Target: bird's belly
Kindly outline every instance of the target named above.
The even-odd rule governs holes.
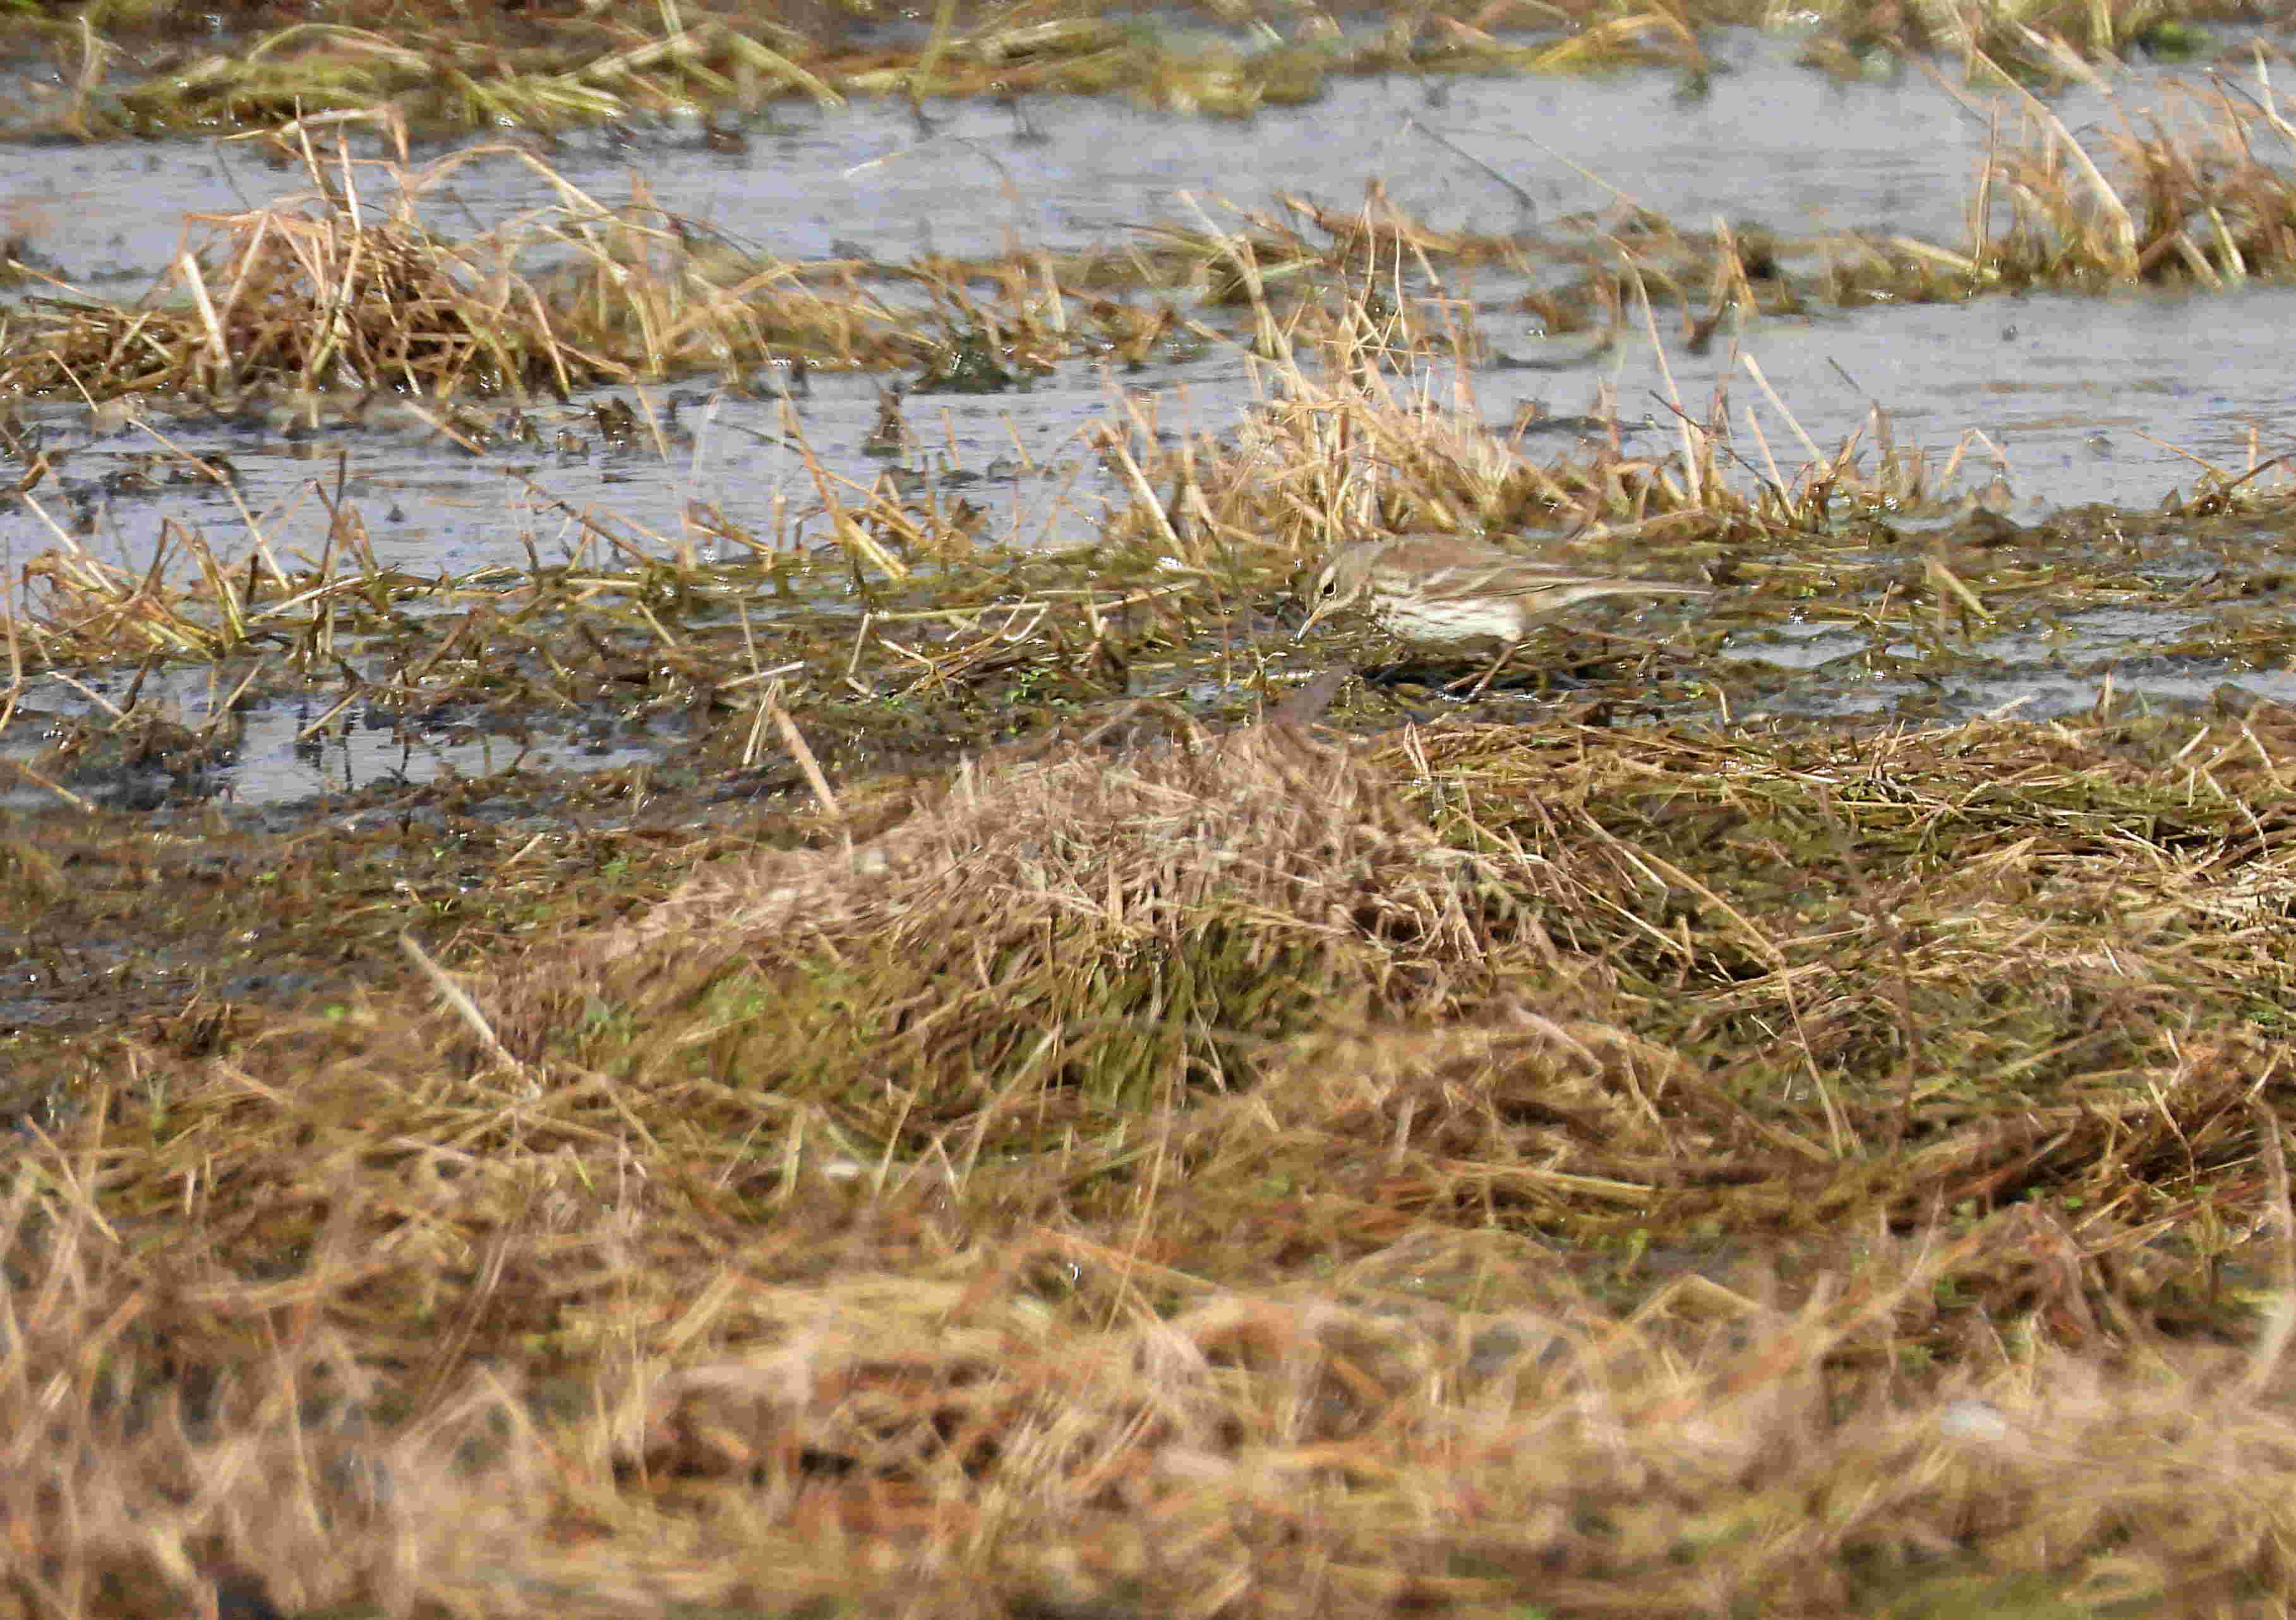
[[[1451,645],[1492,641],[1511,643],[1522,638],[1521,615],[1510,602],[1504,610],[1473,603],[1438,602],[1398,602],[1386,605],[1378,616],[1383,628],[1405,641],[1433,645]]]

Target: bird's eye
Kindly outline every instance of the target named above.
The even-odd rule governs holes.
[[[1335,594],[1337,587],[1336,578],[1327,578],[1321,584],[1320,593],[1326,598]]]

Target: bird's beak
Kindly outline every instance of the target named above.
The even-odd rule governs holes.
[[[1325,606],[1318,602],[1308,613],[1296,628],[1292,638],[1295,643],[1301,642],[1325,615]]]

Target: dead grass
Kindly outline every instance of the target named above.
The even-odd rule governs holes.
[[[1994,147],[1971,205],[1980,244],[1975,254],[1988,278],[2018,285],[2106,286],[2144,279],[2223,290],[2258,277],[2284,277],[2296,263],[2296,238],[2288,223],[2296,194],[2286,171],[2296,140],[2259,59],[2259,71],[2243,78],[2213,77],[2204,85],[2164,80],[2157,104],[2140,112],[2120,106],[2113,86],[2085,70],[2077,75],[2115,106],[2117,128],[2085,143],[2038,100],[2022,92],[2016,133]]]
[[[1362,323],[1342,344],[1367,361],[1387,349],[1488,357],[1465,303],[1442,293],[1443,272],[1491,264],[1533,284],[1526,306],[1553,337],[1588,335],[1597,356],[1627,330],[1668,322],[1697,350],[1750,319],[1884,301],[1962,299],[2007,287],[2105,288],[2143,278],[2221,288],[2284,273],[2296,259],[2287,159],[2291,138],[2267,76],[2167,92],[2169,102],[2087,145],[2029,93],[1973,182],[1968,240],[1954,245],[1869,233],[1784,240],[1757,228],[1687,230],[1624,200],[1605,212],[1510,236],[1437,232],[1411,218],[1374,183],[1361,209],[1342,213],[1296,200],[1229,225],[1155,228],[1117,250],[1068,259],[1028,253],[979,263],[931,258],[909,266],[780,261],[659,209],[641,182],[624,207],[604,207],[525,149],[481,146],[411,169],[398,128],[399,163],[350,156],[339,119],[302,121],[271,137],[311,178],[311,193],[232,217],[207,217],[151,293],[132,306],[105,302],[57,282],[0,319],[0,388],[38,397],[185,396],[234,408],[250,399],[404,393],[430,401],[564,397],[582,388],[713,374],[737,380],[761,364],[913,369],[933,388],[993,392],[1064,360],[1111,356],[1139,364],[1173,348],[1238,340],[1274,363],[1337,340],[1331,324]],[[466,163],[506,160],[527,164],[557,193],[554,204],[467,241],[449,241],[423,223],[420,201]],[[377,170],[391,187],[388,209],[361,196]]]
[[[659,13],[558,12],[538,29],[440,8],[378,13],[365,4],[332,4],[281,25],[250,7],[234,50],[196,43],[161,52],[136,48],[150,22],[120,7],[77,25],[22,20],[66,65],[68,91],[50,114],[55,129],[77,137],[222,129],[258,131],[283,123],[381,113],[424,135],[512,125],[545,130],[603,120],[676,117],[699,107],[735,125],[788,98],[833,107],[853,98],[1113,94],[1174,111],[1234,117],[1316,99],[1332,76],[1405,70],[1587,72],[1640,63],[1702,68],[1705,59],[1688,19],[1673,10],[1599,0],[1574,0],[1531,17],[1498,19],[1470,6],[1396,12],[1386,29],[1342,29],[1340,16],[1320,8],[1271,13],[1245,29],[1239,12],[1215,11],[1216,33],[1173,14],[1151,20],[1105,16],[1095,7],[935,7],[929,31],[883,37],[877,14],[862,6],[684,7]]]
[[[727,708],[724,732],[785,766],[784,812],[735,837],[654,831],[542,865],[523,838],[490,870],[433,863],[419,876],[487,899],[408,904],[405,966],[375,961],[382,890],[311,883],[255,927],[330,929],[367,988],[307,1015],[205,1005],[56,1049],[56,1083],[10,1150],[0,1216],[0,1615],[600,1616],[1267,1616],[2278,1615],[2296,1598],[2296,1437],[2285,1361],[2296,1297],[2288,1174],[2291,714],[1900,730],[1612,726],[1602,704],[1530,727],[1445,724],[1341,741],[1287,717],[1219,732],[1158,701],[1123,698],[942,773],[855,773],[813,743],[840,722],[834,690],[916,701],[972,690],[1007,656],[1114,695],[1148,655],[1254,601],[1337,535],[1439,526],[1551,528],[1558,546],[1693,558],[1743,598],[1717,618],[1786,600],[1946,642],[1989,614],[2130,571],[1978,570],[1943,544],[1864,574],[1880,514],[1939,497],[1956,473],[1885,438],[1789,457],[1678,408],[1669,452],[1530,461],[1426,378],[1444,312],[1408,299],[1267,294],[1255,248],[1228,242],[1242,315],[1278,368],[1267,406],[1229,439],[1164,444],[1136,417],[1104,440],[1140,497],[1107,538],[1157,584],[919,578],[942,533],[824,491],[840,566],[878,595],[783,682],[737,624],[711,644],[597,607],[699,565],[529,576],[409,653],[407,683],[506,681],[586,634],[599,679],[626,655]],[[276,616],[308,664],[355,609],[387,624],[410,583],[383,577],[340,506],[313,575],[198,549],[203,595],[59,551],[48,612],[11,653],[217,656]],[[72,868],[26,853],[3,866],[10,906],[71,915]],[[1364,264],[1393,265],[1406,237],[1367,227]],[[1612,318],[1658,325],[1651,300],[1620,295]],[[2228,476],[2201,503],[2264,500]]]
[[[1910,6],[1845,0],[1792,10],[1742,0],[1672,7],[1591,0],[1496,11],[1482,5],[1203,7],[1204,15],[1114,16],[1094,5],[1002,7],[941,4],[920,17],[931,26],[886,34],[878,12],[863,4],[692,5],[630,14],[566,7],[530,16],[339,1],[292,12],[242,3],[186,21],[174,6],[139,0],[68,20],[20,7],[4,20],[58,61],[62,82],[48,125],[74,138],[267,128],[283,122],[381,114],[427,135],[514,125],[545,131],[603,120],[676,117],[698,108],[736,126],[789,99],[833,106],[851,98],[1115,94],[1173,111],[1234,116],[1315,99],[1335,75],[1400,72],[1595,72],[1637,64],[1673,68],[1695,83],[1711,68],[1702,40],[1715,28],[1792,29],[1810,64],[1849,79],[1896,70],[1909,58],[1931,55],[1979,79],[2008,67],[2022,78],[2057,81],[2138,52],[2157,60],[2202,54],[2211,42],[2196,23],[2249,20],[2226,4],[2013,0]],[[210,37],[217,21],[238,31],[225,45]]]
[[[0,378],[11,390],[102,400],[142,394],[184,394],[232,403],[249,397],[405,393],[421,398],[567,397],[573,389],[767,361],[849,365],[922,358],[935,349],[916,314],[900,315],[849,286],[842,294],[816,291],[803,269],[685,239],[685,224],[654,208],[643,190],[619,212],[601,206],[526,151],[491,146],[456,153],[418,173],[390,168],[395,196],[386,210],[360,196],[360,170],[373,166],[340,152],[324,159],[307,138],[295,151],[316,191],[236,216],[195,217],[208,239],[184,252],[141,306],[110,305],[73,293],[31,299],[7,321]],[[531,164],[559,193],[559,203],[465,242],[443,241],[420,222],[418,200],[465,163],[499,158]]]
[[[388,994],[330,1022],[256,1019],[205,1057],[163,1039],[91,1048],[77,1123],[18,1148],[4,1214],[6,1512],[25,1557],[4,1587],[22,1613],[146,1614],[235,1580],[298,1614],[717,1613],[1498,1614],[2267,1614],[2286,1600],[2296,1432],[2285,1398],[2284,896],[2293,891],[2273,773],[2296,721],[2261,714],[2245,726],[1752,739],[1482,727],[1341,748],[1283,727],[993,765],[901,806],[849,787],[806,849],[722,858],[641,920],[496,954],[460,1016]]]

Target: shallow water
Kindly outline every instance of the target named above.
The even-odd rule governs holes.
[[[1575,78],[1413,77],[1333,81],[1319,102],[1226,123],[1072,97],[1000,105],[778,107],[739,155],[704,151],[693,127],[578,131],[548,153],[554,168],[610,205],[640,176],[657,204],[785,258],[1118,247],[1152,222],[1226,225],[1289,194],[1350,209],[1371,180],[1431,226],[1540,236],[1628,199],[1694,230],[1721,219],[1789,237],[1861,228],[1958,244],[1968,185],[1988,139],[1985,119],[1923,74],[1846,86],[1792,64],[1792,42],[1738,33],[1717,42],[1720,67],[1702,87],[1653,70]],[[1952,495],[2005,475],[2018,520],[2085,503],[2145,509],[2194,481],[2200,462],[2233,469],[2284,450],[2285,364],[2276,337],[2296,321],[2296,290],[2256,286],[2226,293],[2003,297],[1755,320],[1702,355],[1666,354],[1677,397],[1693,415],[1726,391],[1742,455],[1800,463],[1801,435],[1828,452],[1885,410],[1897,444],[1967,454]],[[533,411],[545,443],[570,426],[575,447],[469,454],[390,405],[354,422],[152,421],[193,453],[230,456],[258,528],[282,558],[319,551],[327,517],[314,491],[338,478],[371,525],[378,561],[426,576],[611,553],[564,509],[588,515],[633,554],[710,556],[688,512],[699,502],[775,544],[819,540],[812,475],[781,439],[794,425],[834,477],[864,489],[888,470],[861,449],[878,410],[875,379],[816,376],[802,397],[781,397],[770,380],[711,402],[706,381],[647,392],[671,454],[582,433],[593,399]],[[1164,429],[1226,430],[1255,397],[1249,369],[1231,352],[1116,378],[1082,363],[1004,395],[913,397],[906,469],[986,512],[986,539],[1035,547],[1079,544],[1128,492],[1094,460],[1080,434],[1109,416],[1114,387],[1153,399]],[[238,211],[301,187],[241,146],[157,143],[14,151],[0,211],[66,279],[115,295],[142,288],[198,233],[187,215]],[[1985,667],[1931,685],[1851,668],[1872,650],[1866,630],[1811,624],[1730,644],[1725,657],[1798,672],[1779,712],[1866,712],[1916,697],[1925,712],[2062,712],[2094,702],[2107,669],[2183,629],[2164,614],[2075,614],[2045,648],[2006,636],[1980,649]],[[1572,414],[1612,397],[1625,422],[1669,421],[1668,387],[1638,324],[1600,360],[1571,366],[1584,337],[1549,341],[1512,306],[1522,284],[1492,270],[1452,277],[1505,360],[1474,377],[1477,409],[1497,423],[1530,404]],[[134,488],[119,477],[157,445],[144,427],[94,430],[79,406],[37,405],[98,552],[137,567],[169,522],[192,525],[229,556],[245,544],[239,510],[216,487]],[[240,793],[291,798],[376,772],[486,768],[493,755],[472,739],[344,740],[315,760],[296,716],[254,717],[236,773]],[[423,200],[439,228],[478,228],[557,200],[534,168],[499,152],[459,168]],[[13,569],[47,545],[75,503],[52,484],[29,505],[0,506],[0,559]],[[2234,671],[2202,661],[2117,684],[2171,701],[2207,694]],[[574,736],[546,745],[553,763],[614,762],[625,750]],[[2087,91],[2056,103],[2070,126],[2103,127],[2115,110]],[[2132,115],[2175,76],[2136,70],[2119,87]],[[60,714],[79,701],[61,688],[26,700]],[[1754,383],[1751,360],[1787,406],[1789,421]],[[2244,671],[2243,686],[2277,691],[2276,673]]]

